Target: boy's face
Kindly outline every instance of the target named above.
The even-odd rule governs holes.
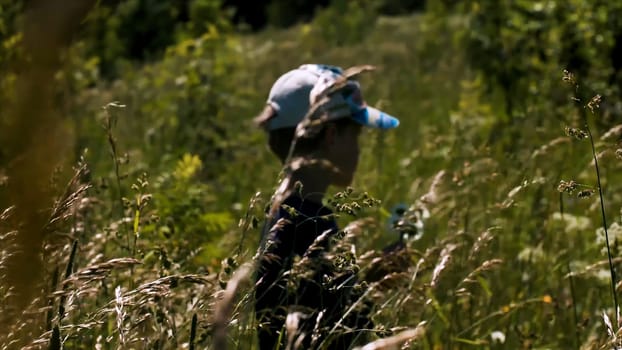
[[[353,179],[357,167],[359,155],[359,136],[361,132],[362,126],[353,122],[342,128],[335,128],[333,140],[329,144],[326,154],[326,159],[330,161],[333,165],[339,169],[339,173],[335,174],[332,183],[334,185],[344,187],[350,185]]]

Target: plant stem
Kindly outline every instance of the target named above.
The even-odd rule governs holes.
[[[574,286],[574,282],[570,265],[570,256],[566,261],[566,265],[568,273],[569,279],[570,289],[572,301],[573,313],[573,324],[575,332],[575,348],[580,349],[579,343],[580,344],[578,325],[578,315],[576,305],[576,295]],[[560,192],[559,195],[560,213],[563,225],[564,236],[565,232],[564,212],[563,197],[563,193]]]
[[[114,125],[116,124],[116,120],[110,107],[116,107],[121,106],[114,103],[110,103],[104,107],[106,114],[105,126],[107,139],[110,149],[111,155],[113,159],[116,183],[118,191],[119,210],[121,223],[121,226],[125,232],[127,243],[127,249],[129,253],[131,251],[131,247],[129,234],[130,234],[124,222],[124,215],[125,215],[123,199],[123,190],[121,185],[120,164],[117,151],[116,142],[113,133]]]
[[[74,240],[68,263],[66,269],[64,279],[65,277],[65,281],[63,284],[63,291],[65,291],[68,286],[66,280],[71,276],[73,269],[75,257],[76,254],[78,241]],[[59,302],[58,315],[59,318],[58,323],[60,324],[64,316],[65,312],[65,305],[66,297],[63,292]]]
[[[196,335],[197,321],[197,315],[198,314],[194,313],[192,318],[191,325],[190,337],[189,344],[189,350],[194,350],[194,344]]]
[[[599,167],[592,134],[588,122],[585,112],[583,112],[585,125],[589,138],[591,146],[597,178],[598,187],[603,227],[605,234],[608,259],[611,277],[611,282],[614,305],[615,323],[618,326],[618,302],[616,292],[616,275],[612,260],[612,256],[610,246],[608,234],[606,218],[602,188],[601,184]]]

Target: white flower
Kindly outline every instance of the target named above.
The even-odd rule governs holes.
[[[617,222],[613,222],[615,223],[611,224],[607,231],[610,245],[615,243],[616,241],[618,242],[622,241],[622,227]],[[603,246],[601,250],[602,253],[605,254],[607,253],[606,245],[606,241],[605,230],[601,227],[596,230],[596,243]]]
[[[493,331],[490,336],[493,343],[499,343],[503,344],[505,342],[506,338],[505,334],[503,332],[499,331]]]
[[[562,214],[558,212],[556,212],[552,215],[552,219],[556,221],[564,221],[566,228],[567,232],[581,232],[591,228],[592,224],[590,218],[582,216],[577,216],[570,214],[566,213]]]

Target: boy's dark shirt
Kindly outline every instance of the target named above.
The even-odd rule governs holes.
[[[289,306],[294,305],[308,308],[313,314],[309,321],[303,327],[309,331],[313,328],[313,324],[318,311],[325,310],[327,314],[323,317],[328,321],[332,316],[340,314],[340,309],[344,307],[346,294],[342,292],[338,293],[331,292],[321,287],[322,275],[332,273],[325,265],[321,268],[317,268],[313,265],[312,277],[300,280],[296,290],[288,293],[287,288],[287,277],[282,274],[291,269],[293,261],[296,256],[302,257],[318,236],[326,232],[335,233],[339,230],[331,210],[319,204],[294,195],[284,199],[277,213],[268,226],[268,233],[264,240],[263,252],[257,277],[256,292],[256,311],[261,325],[258,332],[261,350],[272,349],[278,340],[277,332],[282,330],[284,321],[287,315]],[[275,224],[281,219],[287,220],[277,230]],[[352,284],[356,279],[350,278]]]
[[[276,305],[286,305],[294,303],[318,308],[317,300],[313,300],[312,305],[307,305],[301,298],[300,292],[290,296],[285,289],[284,280],[281,275],[292,267],[292,262],[296,256],[302,257],[318,236],[325,232],[336,233],[338,229],[331,210],[318,203],[303,199],[296,195],[288,196],[282,203],[276,215],[268,225],[268,231],[264,240],[263,253],[259,269],[256,297],[258,311],[264,305],[270,308]],[[282,219],[286,220],[277,229],[274,225]]]

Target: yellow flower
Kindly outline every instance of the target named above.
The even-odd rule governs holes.
[[[550,304],[554,301],[553,300],[551,296],[547,294],[542,297],[542,302],[549,304]]]
[[[187,180],[194,176],[202,167],[202,162],[198,156],[186,153],[184,154],[182,159],[178,161],[174,174],[175,178],[182,180]]]

